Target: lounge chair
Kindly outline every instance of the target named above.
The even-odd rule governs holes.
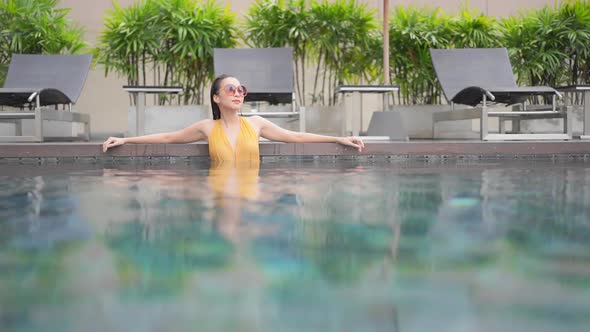
[[[90,67],[92,55],[47,55],[17,54],[12,57],[4,86],[0,91],[0,105],[20,108],[20,111],[0,111],[0,122],[10,122],[16,124],[15,136],[0,136],[0,142],[40,142],[44,140],[43,129],[44,120],[83,123],[85,128],[83,137],[76,137],[68,136],[59,138],[65,139],[82,138],[88,140],[90,133],[90,118],[88,114],[74,113],[71,108],[80,95]],[[22,119],[33,119],[34,125],[34,135],[22,136]],[[67,105],[67,110],[58,110],[58,105]],[[48,106],[53,106],[51,110]]]
[[[436,113],[433,118],[433,138],[435,134],[436,123],[441,121],[475,119],[480,119],[480,139],[485,140],[515,140],[544,139],[567,140],[572,138],[571,107],[565,110],[557,109],[556,104],[556,99],[562,96],[553,88],[544,86],[528,87],[517,87],[506,48],[475,49],[431,49],[430,52],[435,71],[445,96],[451,107],[451,111]],[[549,118],[564,118],[564,133],[556,134],[549,133],[527,134],[520,133],[520,120],[543,119]],[[552,104],[550,108],[530,110],[526,110],[526,100],[531,96],[540,96],[552,98]],[[488,117],[499,117],[499,134],[489,134]],[[495,111],[488,106],[500,103],[504,106],[518,106],[518,111]],[[504,122],[509,119],[513,121],[512,129],[513,133],[506,134],[504,128]],[[455,109],[455,103],[475,107],[470,109]]]
[[[248,92],[244,102],[258,102],[265,101],[272,105],[277,104],[291,104],[291,112],[258,112],[246,113],[242,115],[259,115],[265,117],[299,118],[299,128],[300,132],[305,132],[305,111],[303,107],[297,109],[295,101],[293,66],[293,48],[288,47],[284,48],[250,48],[214,49],[214,71],[216,76],[223,74],[235,76],[248,87]]]

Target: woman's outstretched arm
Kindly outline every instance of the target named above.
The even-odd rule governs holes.
[[[128,143],[144,143],[148,144],[155,143],[171,144],[182,143],[189,143],[207,139],[204,129],[208,121],[212,121],[207,119],[196,122],[190,126],[180,130],[173,132],[155,134],[140,136],[122,138],[114,137],[109,137],[103,144],[103,152],[106,152],[110,148]]]
[[[255,120],[260,125],[260,136],[270,140],[291,143],[337,143],[348,146],[351,146],[355,148],[360,152],[364,147],[364,143],[359,137],[339,137],[297,132],[291,131],[280,127],[268,120],[258,116],[254,116]]]

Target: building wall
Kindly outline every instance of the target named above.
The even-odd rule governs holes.
[[[114,73],[106,77],[103,68],[93,68],[89,74],[85,87],[76,107],[77,111],[91,114],[93,136],[99,139],[108,135],[121,135],[127,130],[127,110],[129,106],[129,96],[120,88],[127,83],[125,79],[115,77]],[[87,40],[93,47],[103,26],[103,19],[106,11],[112,7],[112,0],[62,0],[59,6],[71,8],[70,18],[85,28]],[[511,15],[516,15],[521,11],[533,8],[538,8],[548,5],[553,5],[554,0],[472,0],[468,2],[471,9],[479,9],[489,15],[500,17]],[[433,8],[438,6],[445,11],[451,13],[457,11],[465,4],[465,0],[390,0],[390,9],[397,5],[407,6],[412,5],[419,7],[427,6]],[[219,3],[228,4],[233,12],[237,13],[239,19],[254,0],[226,0]],[[360,0],[370,7],[377,9],[380,19],[383,14],[383,0]],[[118,0],[123,7],[132,4],[135,0]]]

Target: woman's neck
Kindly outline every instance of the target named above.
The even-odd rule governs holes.
[[[239,123],[240,119],[238,113],[234,112],[221,112],[221,121],[224,125],[225,127],[229,127],[237,123]]]

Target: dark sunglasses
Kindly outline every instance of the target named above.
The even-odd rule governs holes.
[[[236,86],[232,84],[227,84],[229,85],[225,85],[222,89],[225,93],[226,96],[231,96],[235,95],[236,90],[240,96],[246,96],[248,92],[247,87],[243,85]]]

